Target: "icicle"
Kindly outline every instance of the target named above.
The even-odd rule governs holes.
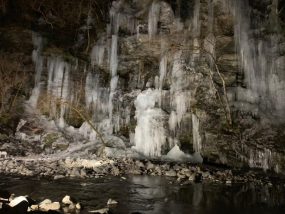
[[[111,76],[113,77],[117,75],[118,59],[117,53],[118,37],[119,36],[113,35],[112,38],[111,51],[110,68],[111,72]]]
[[[163,82],[165,78],[167,71],[167,56],[165,55],[163,55],[160,62],[159,71],[160,76],[159,77],[159,90],[162,90],[163,84]]]
[[[192,118],[193,134],[193,148],[195,152],[200,153],[202,148],[200,132],[199,131],[199,121],[198,117],[194,114],[192,114]]]
[[[208,0],[208,32],[211,33],[213,32],[214,20],[214,5],[213,0]]]
[[[193,37],[193,49],[191,57],[191,63],[194,65],[200,55],[201,47],[199,39],[201,32],[199,31],[201,31],[200,10],[200,0],[195,0],[194,7],[193,16],[192,21],[190,25],[191,29],[190,29],[192,37]]]
[[[65,125],[64,117],[66,112],[67,107],[65,103],[63,102],[70,102],[70,88],[69,84],[70,80],[69,75],[70,69],[70,65],[63,61],[59,58],[49,58],[48,60],[47,67],[48,73],[47,90],[47,94],[50,99],[51,116],[55,117],[58,121],[58,126],[62,129]],[[57,111],[57,107],[55,107],[59,105],[60,107],[59,111],[59,115],[58,117]]]
[[[110,88],[109,103],[108,107],[109,113],[110,127],[110,131],[111,133],[113,129],[112,126],[113,107],[113,99],[114,95],[116,92],[118,80],[117,72],[118,62],[117,50],[118,38],[116,35],[113,35],[112,38],[111,52],[110,67],[111,76],[112,76],[110,84]]]
[[[278,63],[285,65],[284,57],[281,61],[277,62],[274,56],[276,53],[275,48],[278,41],[277,36],[273,35],[267,39],[255,38],[251,32],[255,29],[252,29],[250,24],[252,23],[249,6],[247,1],[236,1],[232,8],[232,11],[234,15],[235,25],[235,36],[237,51],[239,55],[239,59],[240,73],[244,72],[245,76],[246,90],[249,92],[243,93],[239,93],[243,90],[237,90],[237,98],[239,102],[250,103],[253,99],[245,95],[250,94],[255,95],[256,101],[253,105],[252,112],[257,105],[260,110],[270,111],[273,115],[282,120],[285,109],[285,87],[284,88],[285,80],[284,76],[281,72],[283,69],[278,68]],[[255,26],[255,28],[262,28],[262,23],[257,23],[261,26]],[[276,4],[275,0],[272,4]],[[278,25],[278,22],[274,24]]]
[[[36,108],[37,106],[38,100],[40,93],[41,87],[40,83],[41,81],[41,77],[43,69],[43,62],[44,60],[42,56],[41,57],[42,45],[42,39],[40,36],[33,34],[33,43],[35,48],[33,51],[32,55],[32,59],[35,65],[35,72],[36,70],[35,79],[35,83],[34,87],[32,91],[31,97],[29,98],[28,103],[32,106],[30,107]]]
[[[265,151],[258,151],[250,150],[250,155],[249,160],[248,162],[250,167],[255,168],[261,168],[265,171],[269,169],[270,167],[271,158],[272,154],[270,150],[268,149],[263,150]]]
[[[177,125],[177,116],[175,111],[171,111],[171,113],[169,119],[169,127],[171,131],[175,132]]]
[[[112,6],[109,13],[110,15],[110,26],[111,30],[110,30],[112,35],[117,35],[119,30],[120,20],[120,14],[117,12],[120,4],[120,1],[116,2],[117,1],[113,1],[112,4]]]
[[[94,75],[90,72],[89,72],[86,77],[85,90],[85,99],[86,107],[90,109],[92,104],[95,105],[98,103],[96,102],[100,102],[100,93],[98,85],[99,85],[99,81],[98,77]]]
[[[95,65],[102,66],[104,61],[105,45],[102,44],[98,42],[100,44],[96,44],[92,49],[90,57],[91,59],[91,64],[94,68]]]
[[[157,33],[158,28],[158,24],[160,12],[160,6],[159,2],[154,1],[151,6],[151,7],[149,11],[148,18],[148,31],[149,37],[150,39],[154,37]]]
[[[68,98],[69,96],[69,67],[66,63],[65,68],[64,75],[64,79],[62,84],[61,99],[60,111],[59,126],[60,128],[64,128],[65,124],[65,122],[64,118],[67,106],[66,105],[64,102],[69,102]]]
[[[182,51],[179,51],[175,53],[173,61],[173,66],[171,75],[171,79],[172,81],[170,90],[171,96],[171,105],[175,111],[175,112],[171,113],[171,115],[169,119],[169,124],[171,131],[175,131],[176,127],[179,126],[184,115],[187,111],[187,109],[189,105],[190,92],[188,91],[184,91],[184,87],[186,87],[188,83],[187,80],[186,75],[182,67],[182,58],[181,60]],[[176,124],[174,127],[174,122],[176,122]]]
[[[192,28],[193,36],[195,37],[199,37],[200,35],[200,24],[201,26],[200,19],[200,0],[195,0],[194,11],[192,24]]]
[[[47,91],[47,95],[48,97],[52,95],[53,83],[54,73],[55,65],[55,61],[50,59],[49,58],[47,63],[48,71],[48,76]]]

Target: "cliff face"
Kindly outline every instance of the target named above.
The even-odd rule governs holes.
[[[17,56],[23,56],[18,61],[27,75],[27,81],[13,87],[22,93],[22,100],[14,91],[10,96],[19,99],[17,106],[21,106],[25,96],[26,125],[30,123],[29,118],[32,111],[44,116],[46,121],[54,121],[53,127],[73,136],[82,136],[87,141],[105,144],[104,154],[124,155],[136,152],[147,157],[158,158],[165,156],[201,162],[201,156],[205,162],[220,163],[236,166],[248,166],[285,172],[285,134],[284,130],[285,112],[285,64],[284,1],[273,0],[264,1],[226,0],[128,1],[111,1],[109,6],[100,1],[93,1],[60,5],[44,2],[41,6],[35,3],[16,1],[12,4],[7,4],[2,17],[5,26],[1,27],[1,54],[10,62],[15,62]],[[45,143],[50,132],[44,128],[37,134]],[[10,18],[15,10],[15,4],[21,4],[19,17]],[[18,132],[32,135],[36,133],[19,128]],[[24,19],[25,27],[19,27],[19,18]],[[31,122],[36,126],[43,123],[36,119]],[[35,79],[34,84],[29,83],[31,78]]]

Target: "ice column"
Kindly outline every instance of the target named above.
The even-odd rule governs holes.
[[[108,108],[109,112],[109,117],[110,121],[112,121],[113,111],[113,98],[117,88],[118,77],[117,75],[118,59],[117,52],[118,36],[116,35],[112,35],[111,55],[110,64],[111,77],[110,88],[109,104]]]
[[[118,46],[118,34],[117,36],[120,26],[120,13],[118,12],[121,1],[117,1],[119,2],[113,2],[112,7],[110,11],[110,16],[111,24],[110,22],[111,29],[110,33],[112,34],[111,48],[110,53],[110,72],[111,76],[110,87],[109,102],[108,106],[109,118],[109,130],[108,130],[111,134],[113,131],[113,121],[112,123],[113,117],[113,99],[116,92],[118,80],[119,78],[117,74],[118,62],[118,52],[117,54]]]
[[[149,9],[148,20],[148,30],[149,38],[153,38],[157,33],[158,28],[158,24],[160,12],[160,3],[155,1],[154,1],[151,6],[150,11]]]
[[[173,61],[173,66],[171,76],[171,86],[170,90],[171,96],[171,105],[173,109],[170,115],[169,122],[169,126],[170,130],[175,131],[176,127],[181,125],[180,124],[182,119],[187,110],[191,96],[190,91],[184,90],[186,86],[187,88],[188,82],[185,73],[182,67],[182,58],[181,60],[182,51],[179,51],[175,53]]]
[[[164,126],[164,115],[163,111],[159,108],[155,107],[155,106],[158,101],[159,91],[155,89],[147,89],[139,94],[135,101],[136,113],[137,125],[135,129],[135,149],[146,156],[151,157],[156,157],[161,156],[162,148],[166,141],[166,132]]]
[[[198,117],[194,114],[192,114],[192,118],[193,134],[193,148],[195,152],[200,153],[201,149],[202,149],[201,138],[199,130],[199,121]]]
[[[105,47],[105,45],[100,41],[98,41],[96,45],[93,47],[90,55],[91,60],[91,64],[94,68],[95,65],[102,66],[104,61]]]
[[[200,0],[195,0],[194,9],[193,17],[192,21],[191,30],[193,38],[193,54],[192,59],[193,63],[199,56],[200,54],[200,45],[199,38],[201,29],[200,14]]]
[[[64,117],[66,110],[67,106],[64,102],[70,102],[69,97],[69,79],[70,65],[63,61],[59,58],[50,58],[48,61],[48,82],[47,89],[48,95],[50,98],[52,116],[58,119],[58,123],[59,127],[63,128],[65,125]],[[58,116],[56,107],[58,103],[60,107],[59,112],[59,116]]]
[[[34,108],[38,107],[37,106],[38,100],[40,94],[41,86],[41,77],[43,69],[43,64],[44,60],[42,56],[41,57],[42,45],[42,38],[38,35],[33,34],[33,43],[35,48],[33,51],[32,55],[32,59],[35,65],[35,72],[36,70],[35,79],[35,83],[34,87],[32,91],[31,97],[29,98],[28,103]]]

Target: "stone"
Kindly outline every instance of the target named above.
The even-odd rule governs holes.
[[[12,207],[13,207],[20,203],[24,201],[28,202],[27,198],[23,196],[19,196],[19,197],[14,198],[10,201],[9,206]]]
[[[66,177],[63,175],[55,175],[54,177],[54,181],[55,180],[61,179]]]
[[[84,178],[85,177],[87,176],[86,170],[85,169],[81,169],[80,172],[80,176]]]
[[[188,176],[189,178],[188,177],[189,181],[194,181],[195,179],[195,174],[191,174]]]
[[[64,198],[62,199],[62,203],[66,205],[68,205],[73,204],[73,203],[70,196],[68,195],[64,196]]]
[[[53,202],[49,199],[46,199],[39,204],[46,204],[51,203]]]
[[[70,176],[73,177],[81,177],[80,170],[77,168],[73,168],[70,172]]]
[[[231,185],[232,183],[232,181],[231,180],[227,180],[226,183],[226,185]]]
[[[115,200],[110,198],[109,200],[108,198],[107,205],[116,205],[119,203]]]
[[[120,176],[120,169],[117,167],[113,166],[111,171],[112,175],[118,176],[119,174]]]
[[[77,210],[81,210],[82,207],[80,203],[76,203],[75,207]]]
[[[53,202],[51,203],[41,203],[39,206],[40,209],[44,211],[56,211],[60,209],[60,203],[58,202]]]
[[[89,211],[89,213],[105,214],[108,214],[109,212],[109,208],[103,208],[101,209]]]
[[[170,170],[165,172],[165,175],[171,177],[176,177],[177,175],[177,173],[173,170],[172,169]]]
[[[135,162],[135,165],[138,167],[144,168],[145,167],[144,163],[138,160]]]
[[[31,210],[35,211],[39,210],[39,205],[32,205],[30,206]]]
[[[155,167],[155,165],[149,161],[148,161],[146,165],[146,169],[148,170],[156,168]]]
[[[7,153],[6,151],[0,151],[0,158],[5,158],[6,159],[8,154]]]
[[[73,210],[77,207],[72,203],[70,204],[69,204],[68,208],[70,209],[68,210]]]

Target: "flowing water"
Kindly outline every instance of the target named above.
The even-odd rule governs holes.
[[[193,183],[185,185],[176,184],[172,179],[163,177],[141,176],[137,176],[127,177],[125,180],[118,177],[109,177],[85,180],[62,180],[52,181],[23,178],[6,177],[0,176],[0,189],[7,189],[19,195],[23,195],[28,194],[34,198],[40,200],[47,198],[56,201],[60,200],[66,194],[71,195],[83,204],[85,208],[81,213],[88,213],[88,211],[105,207],[106,203],[109,198],[115,199],[119,202],[118,206],[114,208],[112,213],[120,213],[124,214],[137,212],[148,214],[152,213],[157,214],[162,214],[197,213],[201,214],[216,213],[227,213],[236,214],[241,213],[245,214],[248,213],[271,214],[284,213],[285,207],[285,189],[284,185],[270,186],[256,186],[253,184],[237,184],[229,185],[221,184]]]

